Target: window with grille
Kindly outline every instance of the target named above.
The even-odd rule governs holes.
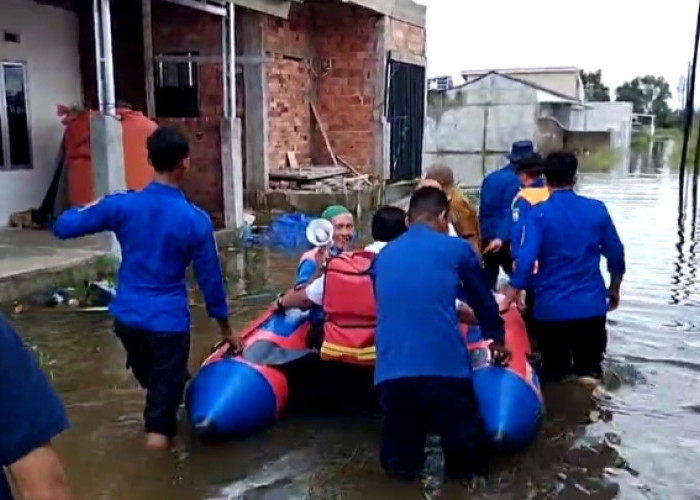
[[[154,64],[154,77],[156,116],[164,118],[182,118],[199,116],[199,84],[198,63],[186,60],[199,54],[196,52],[180,52],[176,53],[165,53],[158,55],[163,59]]]
[[[32,167],[31,156],[31,147],[28,111],[26,68],[24,64],[12,62],[0,62],[0,170],[9,170],[28,169]]]

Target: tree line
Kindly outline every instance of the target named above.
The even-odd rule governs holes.
[[[656,115],[656,123],[658,128],[668,128],[680,126],[681,111],[671,109],[668,102],[672,97],[670,86],[663,76],[645,75],[624,83],[615,89],[615,101],[632,102],[634,113],[651,114]],[[581,70],[581,77],[584,85],[585,99],[590,102],[607,102],[611,100],[610,89],[602,83],[602,70],[588,72]]]

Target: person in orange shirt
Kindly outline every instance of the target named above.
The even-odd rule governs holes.
[[[438,164],[431,167],[426,174],[425,178],[433,180],[438,182],[441,188],[446,194],[448,198],[451,221],[454,226],[458,236],[468,241],[479,257],[481,255],[480,246],[480,233],[478,221],[477,211],[466,198],[465,199],[459,189],[455,186],[454,175],[453,171],[445,165]]]

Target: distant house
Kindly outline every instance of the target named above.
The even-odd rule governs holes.
[[[469,185],[477,185],[486,173],[503,165],[512,142],[527,139],[534,141],[541,152],[563,149],[585,153],[602,148],[626,150],[630,144],[632,124],[632,103],[586,103],[580,94],[572,95],[521,78],[491,70],[459,86],[444,90],[429,90],[428,97],[424,150],[424,168],[435,162],[445,163],[453,169],[459,182]]]
[[[511,76],[519,79],[551,90],[559,93],[567,95],[579,100],[584,100],[584,87],[579,68],[573,67],[543,67],[539,68],[514,68],[482,70],[466,70],[461,72],[461,74],[467,84],[493,71],[502,75]]]

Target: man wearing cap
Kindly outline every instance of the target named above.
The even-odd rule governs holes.
[[[544,169],[544,159],[537,153],[532,153],[523,157],[521,161],[515,165],[515,171],[520,183],[521,187],[512,203],[512,221],[510,237],[510,244],[514,267],[516,264],[519,251],[522,242],[524,226],[527,216],[534,206],[548,199],[550,190],[546,187],[542,174]]]
[[[534,147],[532,141],[526,140],[513,143],[510,154],[508,155],[509,163],[505,166],[487,175],[482,183],[479,216],[479,222],[481,233],[485,273],[490,287],[495,289],[500,267],[508,274],[512,273],[512,258],[509,244],[511,235],[512,203],[520,188],[520,182],[515,172],[515,165],[526,155],[534,152]]]
[[[510,243],[513,262],[513,269],[517,269],[517,261],[521,246],[523,242],[525,221],[533,207],[549,199],[549,190],[545,185],[542,175],[544,168],[544,159],[537,153],[532,153],[527,155],[514,167],[522,187],[512,202],[512,221]],[[534,307],[534,293],[533,289],[528,289],[525,298],[525,310],[523,315],[531,341],[536,340],[534,319],[532,315]]]
[[[346,207],[339,205],[333,205],[326,208],[322,213],[321,217],[331,222],[333,226],[333,243],[329,249],[317,247],[303,254],[298,265],[296,273],[295,288],[299,288],[312,281],[322,273],[322,267],[327,257],[327,251],[331,255],[335,255],[342,251],[348,250],[354,235],[354,220],[352,214]]]

